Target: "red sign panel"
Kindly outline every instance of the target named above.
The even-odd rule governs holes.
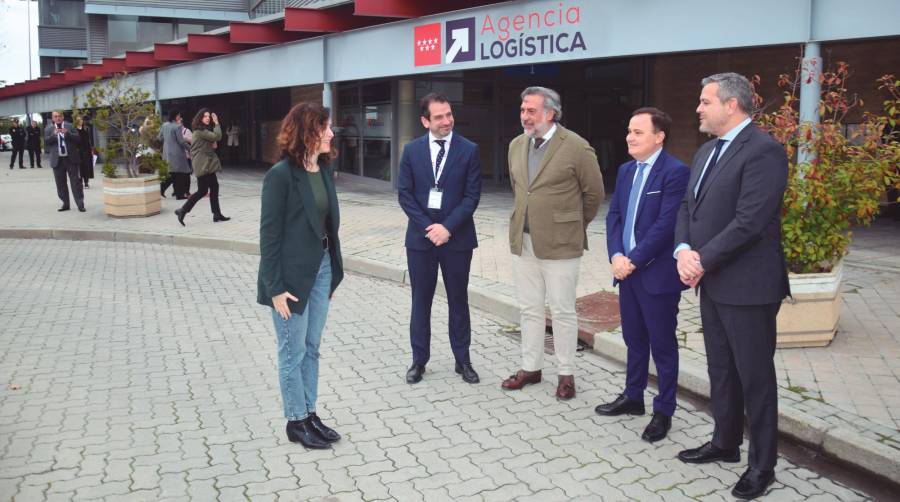
[[[415,50],[414,62],[415,66],[422,66],[440,64],[442,56],[441,31],[441,23],[434,23],[415,27],[414,32],[414,52]]]

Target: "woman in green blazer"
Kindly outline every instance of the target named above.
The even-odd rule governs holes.
[[[198,201],[209,193],[210,197],[210,205],[213,216],[213,222],[228,221],[230,217],[225,217],[221,212],[218,195],[219,189],[216,173],[221,170],[221,163],[214,149],[214,144],[223,138],[217,115],[202,107],[195,116],[192,122],[193,136],[190,149],[192,161],[193,173],[197,177],[198,185],[197,191],[191,195],[181,208],[174,210],[179,222],[184,227],[184,219]]]
[[[263,181],[260,226],[260,265],[258,277],[258,303],[271,307],[278,345],[279,379],[285,416],[287,420],[286,433],[290,441],[299,442],[308,448],[327,448],[341,436],[323,423],[316,414],[316,407],[320,343],[331,296],[344,276],[338,236],[339,210],[331,169],[327,165],[336,155],[331,148],[332,133],[329,109],[313,103],[302,103],[293,107],[283,120],[278,139],[283,158],[268,171]]]

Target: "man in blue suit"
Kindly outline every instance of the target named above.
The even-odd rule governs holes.
[[[406,144],[401,157],[398,182],[399,203],[409,219],[405,242],[412,294],[412,307],[410,323],[410,338],[414,360],[405,377],[408,384],[420,382],[430,357],[431,311],[439,266],[445,285],[449,309],[449,337],[456,363],[455,370],[466,383],[479,383],[479,378],[472,366],[469,355],[471,332],[467,291],[471,260],[477,242],[473,214],[480,200],[481,170],[478,146],[453,131],[454,120],[449,100],[441,94],[430,93],[421,100],[421,122],[429,133]]]
[[[647,385],[649,360],[651,353],[657,368],[659,393],[653,400],[653,417],[641,437],[651,443],[665,437],[671,426],[671,418],[675,410],[678,367],[678,347],[676,336],[678,306],[682,290],[686,289],[679,276],[671,251],[677,214],[687,186],[690,169],[665,151],[664,146],[671,124],[670,116],[655,108],[648,107],[635,110],[630,121],[626,138],[629,154],[635,159],[620,166],[615,191],[606,220],[608,253],[611,258],[612,271],[620,290],[620,312],[624,339],[628,349],[625,391],[613,402],[596,406],[596,413],[607,416],[644,414],[644,391]]]

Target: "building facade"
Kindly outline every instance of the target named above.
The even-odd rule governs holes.
[[[623,138],[631,111],[642,106],[658,106],[675,119],[668,149],[686,163],[705,137],[697,131],[696,107],[701,77],[725,70],[762,78],[759,91],[770,107],[780,103],[779,74],[793,74],[805,54],[818,53],[820,66],[844,60],[853,68],[853,86],[868,104],[881,102],[874,80],[885,73],[900,73],[900,3],[893,0],[811,0],[804,2],[759,0],[751,6],[724,8],[711,0],[648,0],[637,4],[624,0],[551,0],[434,2],[361,0],[194,1],[191,12],[216,12],[223,27],[201,34],[181,30],[182,23],[200,17],[168,17],[166,32],[179,39],[142,52],[119,46],[127,52],[121,60],[107,57],[96,67],[74,70],[0,90],[0,115],[65,108],[89,87],[88,76],[129,68],[130,83],[150,91],[162,113],[176,107],[187,117],[201,107],[214,108],[226,124],[240,127],[240,147],[231,152],[235,159],[265,163],[276,162],[275,134],[280,120],[292,104],[306,100],[320,101],[334,108],[340,171],[394,183],[401,146],[424,131],[418,119],[417,100],[430,91],[444,92],[452,100],[457,130],[480,144],[484,180],[505,184],[507,142],[522,131],[518,121],[519,93],[529,85],[545,85],[561,92],[565,125],[585,137],[596,150],[608,187],[613,187],[616,167],[628,158]],[[138,15],[136,1],[83,0],[85,17],[106,16],[107,38],[112,15]],[[178,10],[174,2],[145,2],[161,9]],[[242,15],[250,21],[225,21],[225,15]]]
[[[140,50],[157,44],[184,38],[190,33],[201,33],[225,26],[231,21],[246,21],[256,14],[256,9],[266,9],[266,2],[256,2],[256,8],[251,8],[247,0],[196,0],[189,3],[173,0],[39,0],[39,18],[38,31],[41,74],[46,75],[83,64],[101,62],[102,58],[120,56],[129,50]]]

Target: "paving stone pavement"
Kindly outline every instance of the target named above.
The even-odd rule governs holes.
[[[775,359],[782,403],[821,419],[830,426],[846,428],[900,452],[900,252],[900,222],[882,219],[872,228],[856,230],[845,270],[842,314],[837,337],[828,348],[778,349]],[[256,243],[258,234],[259,192],[264,169],[244,166],[226,169],[221,178],[223,211],[234,220],[213,225],[206,201],[201,201],[187,219],[187,228],[178,225],[172,212],[181,202],[164,198],[162,215],[151,218],[116,220],[103,215],[100,179],[86,192],[88,213],[56,213],[57,202],[50,169],[0,170],[0,228],[43,228],[97,230],[125,230],[138,233],[204,237]],[[341,241],[345,254],[405,269],[405,255],[402,243],[406,220],[396,201],[396,195],[382,184],[345,176],[337,181],[342,213]],[[475,218],[480,244],[473,257],[471,285],[513,302],[515,295],[507,241],[508,217],[512,197],[506,187],[487,183]],[[613,292],[605,247],[604,207],[587,231],[591,249],[583,258],[577,294],[584,295],[601,290]],[[694,294],[683,294],[678,323],[682,358],[705,365],[699,310]]]
[[[498,381],[519,366],[518,341],[502,335],[503,322],[481,311],[473,310],[473,359],[484,383],[466,385],[455,375],[448,340],[435,336],[433,358],[422,384],[408,387],[402,378],[410,356],[407,340],[409,289],[399,284],[350,273],[335,296],[323,340],[320,387],[320,414],[345,436],[332,451],[308,451],[284,438],[273,335],[268,310],[254,303],[258,257],[226,251],[137,243],[0,239],[0,321],[0,500],[199,500],[316,500],[339,501],[374,500],[729,500],[728,491],[741,473],[743,464],[690,466],[673,459],[679,449],[697,444],[712,433],[711,418],[688,402],[681,402],[670,438],[652,446],[637,439],[647,417],[600,418],[593,413],[593,405],[620,389],[624,368],[590,353],[579,353],[579,395],[570,402],[557,402],[548,381],[510,394],[499,389]],[[766,500],[865,500],[869,496],[782,458],[777,467],[778,480]],[[434,314],[436,333],[446,332],[447,305],[438,298]]]

